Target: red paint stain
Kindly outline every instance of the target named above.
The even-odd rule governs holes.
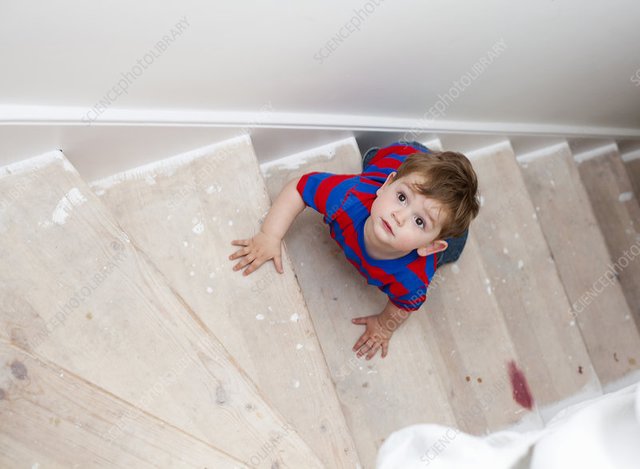
[[[517,367],[514,361],[510,361],[508,365],[509,373],[512,389],[512,394],[515,401],[524,408],[531,410],[533,406],[533,399],[524,373]]]

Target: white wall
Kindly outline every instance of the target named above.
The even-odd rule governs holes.
[[[202,2],[194,1],[85,2],[68,0],[34,3],[3,0],[0,6],[0,124],[59,121],[65,124],[80,124],[89,111],[129,72],[128,93],[116,97],[93,125],[147,122],[225,125],[263,120],[276,127],[304,122],[310,127],[389,129],[424,127],[459,129],[517,127],[551,133],[583,128],[604,135],[640,136],[640,3],[635,0],[600,1],[592,0],[564,0],[529,2],[512,0],[452,1],[400,0],[284,1],[262,0]],[[184,28],[163,52],[155,47],[182,19]],[[143,69],[136,64],[150,49],[158,55]],[[340,33],[344,37],[332,53],[323,48]],[[458,90],[449,91],[466,73],[478,78],[464,79]],[[472,68],[482,60],[492,61],[479,73]],[[360,29],[348,30],[350,21]],[[499,53],[489,58],[491,48]]]

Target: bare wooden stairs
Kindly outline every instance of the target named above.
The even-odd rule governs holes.
[[[349,319],[380,312],[386,297],[363,281],[329,235],[320,215],[308,209],[299,216],[285,239],[283,276],[269,263],[247,278],[230,269],[231,240],[255,234],[273,199],[288,180],[310,171],[357,174],[361,171],[361,151],[353,137],[259,165],[250,137],[242,136],[87,184],[60,150],[0,169],[0,335],[0,467],[147,467],[374,468],[378,447],[391,432],[415,423],[439,423],[477,434],[508,428],[538,428],[560,408],[637,380],[640,356],[640,255],[637,159],[625,161],[614,144],[579,154],[566,142],[519,155],[508,140],[466,152],[479,175],[482,206],[461,259],[438,270],[429,289],[427,302],[393,336],[387,358],[357,359],[351,348],[363,330]],[[514,373],[526,380],[534,403],[524,407],[513,382]],[[434,150],[443,146],[437,138],[422,142]]]

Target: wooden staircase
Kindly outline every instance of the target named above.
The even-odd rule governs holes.
[[[248,138],[204,149],[197,153],[183,155],[98,182],[93,185],[124,230],[140,243],[178,295],[198,313],[199,318],[220,340],[240,367],[246,371],[266,397],[321,458],[326,466],[355,467],[357,456],[305,303],[285,253],[285,275],[278,275],[271,263],[249,277],[231,274],[228,256],[233,238],[253,235],[259,228],[259,221],[268,211],[269,201],[252,146]]]
[[[388,358],[357,359],[351,348],[363,330],[349,319],[379,312],[387,300],[350,266],[318,215],[309,208],[299,216],[285,239],[283,276],[269,263],[247,278],[232,270],[230,240],[254,235],[283,183],[306,172],[360,173],[361,153],[353,138],[260,165],[248,137],[240,137],[87,184],[59,150],[0,170],[0,319],[0,467],[147,467],[374,468],[377,449],[390,433],[408,425],[428,422],[454,426],[477,435],[503,428],[538,428],[559,408],[637,379],[640,356],[640,298],[634,285],[640,284],[640,249],[637,159],[623,162],[615,144],[577,154],[565,143],[517,156],[508,140],[467,152],[480,178],[482,207],[460,261],[437,270],[425,304],[392,337]],[[513,374],[526,378],[534,406],[526,409],[514,388]],[[431,139],[425,145],[437,149],[441,142]]]
[[[127,235],[107,208],[89,188],[60,152],[27,163],[32,169],[6,168],[0,180],[0,194],[24,188],[3,211],[0,254],[3,260],[1,300],[3,307],[2,341],[22,347],[33,356],[45,359],[83,379],[85,383],[126,401],[165,422],[248,465],[263,467],[322,467],[321,463],[300,436],[263,396],[261,392],[236,363],[200,316],[175,289],[133,238]],[[16,434],[18,428],[4,415],[21,399],[46,394],[48,389],[28,382],[31,371],[13,352],[2,356],[2,440],[31,439],[29,432]],[[42,446],[34,443],[29,459],[21,463],[69,467],[76,463],[74,451],[47,459]],[[117,420],[117,425],[101,436],[112,447],[129,438],[135,415],[122,414]],[[53,423],[48,437],[54,442],[63,436]],[[277,442],[271,451],[264,450],[274,438]],[[85,432],[96,433],[95,427],[83,426]],[[62,370],[57,379],[64,380],[66,374]],[[27,380],[26,387],[15,384]]]

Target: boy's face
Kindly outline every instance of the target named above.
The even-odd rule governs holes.
[[[377,197],[372,204],[370,221],[371,227],[369,234],[379,253],[383,251],[387,254],[400,256],[417,249],[419,255],[424,256],[446,249],[447,245],[446,241],[437,239],[446,218],[446,211],[438,201],[428,198],[412,189],[412,184],[423,182],[419,175],[411,174],[398,180],[394,180],[396,173],[392,173],[377,191]]]

